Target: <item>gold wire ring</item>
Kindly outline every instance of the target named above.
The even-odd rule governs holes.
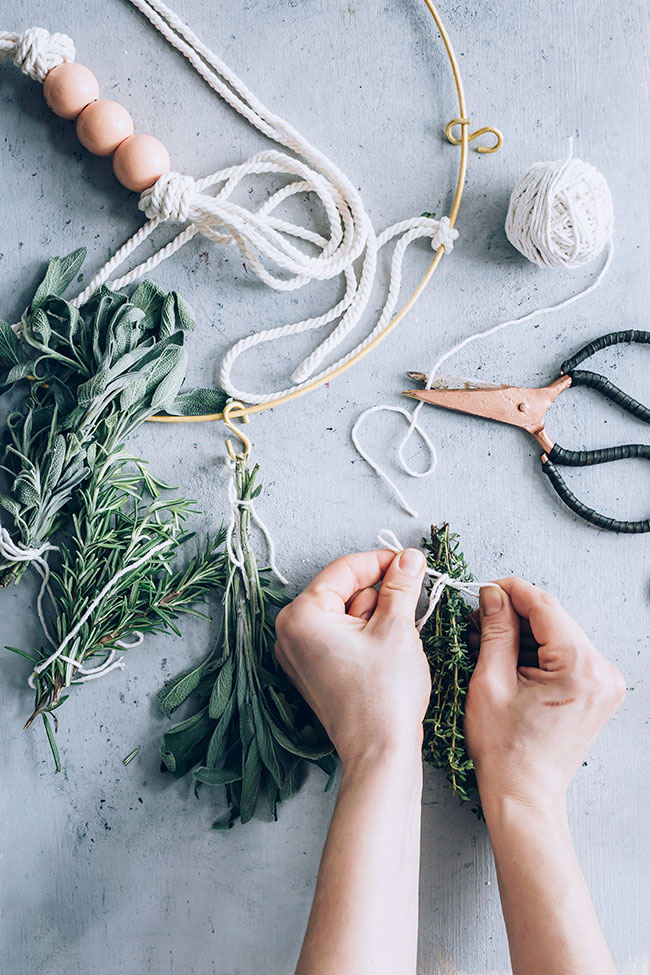
[[[488,154],[494,153],[500,149],[503,143],[503,136],[500,130],[492,126],[483,126],[474,132],[468,135],[468,142],[472,142],[483,135],[489,133],[495,136],[496,142],[494,146],[484,146],[480,145],[476,147],[479,153]],[[454,145],[460,145],[462,141],[453,134],[453,128],[458,125],[464,128],[470,126],[470,120],[466,118],[455,118],[450,121],[445,128],[445,135],[449,142]]]
[[[228,412],[229,419],[246,416],[265,411],[303,396],[336,378],[371,352],[391,333],[412,308],[427,286],[438,266],[445,251],[442,245],[437,250],[429,267],[415,289],[402,307],[380,333],[351,359],[305,386],[265,403],[245,406],[241,404],[229,404],[237,408],[237,412]],[[460,205],[466,176],[469,139],[468,133],[469,123],[464,91],[459,65],[448,33],[432,0],[423,0],[433,19],[443,42],[451,67],[459,104],[459,118],[453,121],[462,123],[460,139],[454,142],[460,149],[459,167],[454,197],[449,215],[450,227],[454,226]],[[224,413],[190,416],[153,416],[148,419],[154,422],[204,422],[224,420]],[[501,132],[486,126],[473,135],[479,135],[487,131],[493,132],[500,140],[497,146],[491,149],[479,146],[479,151],[494,152],[500,147],[502,140]]]

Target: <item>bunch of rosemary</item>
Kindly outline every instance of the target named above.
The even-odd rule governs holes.
[[[2,525],[0,580],[18,582],[26,566],[36,558],[41,571],[47,574],[42,557],[46,543],[59,554],[46,591],[52,601],[47,610],[38,602],[49,646],[27,652],[10,647],[34,662],[35,709],[27,724],[42,714],[57,767],[61,766],[48,717],[67,697],[60,694],[85,670],[84,663],[94,657],[107,663],[134,633],[177,630],[173,619],[226,580],[222,534],[199,550],[183,571],[173,568],[180,547],[189,537],[184,522],[193,509],[190,501],[175,496],[126,450],[123,440],[158,409],[184,412],[193,394],[177,396],[185,375],[184,330],[194,324],[189,308],[175,292],[167,294],[148,281],[139,286],[130,299],[104,287],[80,312],[60,296],[78,272],[85,254],[83,250],[52,261],[17,331],[0,321],[0,389],[19,398],[18,408],[9,415],[4,435],[1,467],[8,481],[8,493],[0,495],[0,505],[13,519],[11,530]],[[98,604],[85,616],[99,594]]]
[[[214,649],[200,665],[174,679],[159,694],[160,707],[168,716],[193,693],[198,705],[192,716],[170,728],[164,735],[161,750],[163,768],[180,777],[191,770],[198,788],[199,784],[225,786],[230,815],[227,820],[214,822],[213,828],[231,827],[238,817],[243,824],[253,817],[260,792],[265,794],[271,818],[277,819],[277,802],[292,797],[301,787],[303,758],[316,764],[328,775],[327,790],[333,785],[336,766],[331,743],[314,715],[278,666],[274,653],[274,613],[288,600],[271,585],[268,569],[258,569],[250,538],[251,504],[260,493],[262,485],[255,485],[259,467],[249,470],[242,455],[236,460],[234,474],[238,502],[234,509],[223,608],[222,630]]]
[[[432,679],[432,692],[424,726],[423,756],[426,762],[446,771],[448,780],[456,797],[462,802],[476,801],[480,812],[477,784],[473,764],[466,751],[463,726],[465,700],[475,663],[468,648],[466,637],[471,611],[460,592],[450,587],[445,587],[434,612],[422,628],[421,636],[430,667]],[[432,526],[430,539],[423,539],[429,568],[463,581],[472,581],[457,536],[450,532],[448,523],[440,528]]]

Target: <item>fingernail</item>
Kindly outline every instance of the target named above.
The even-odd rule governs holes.
[[[417,549],[407,548],[402,551],[399,557],[398,565],[399,569],[407,575],[414,577],[418,577],[424,566],[424,556],[422,552]]]
[[[372,615],[372,611],[366,611],[360,615],[360,618],[364,620],[365,621],[369,621]]]
[[[502,590],[494,586],[486,586],[480,590],[480,609],[482,617],[489,616],[498,613],[501,609],[503,605],[503,594]]]

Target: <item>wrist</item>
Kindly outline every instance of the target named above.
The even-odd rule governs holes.
[[[384,741],[376,741],[360,749],[353,754],[342,758],[343,777],[347,778],[367,775],[368,772],[392,775],[393,774],[421,775],[422,765],[422,734],[405,739],[392,739]]]
[[[502,834],[506,836],[524,833],[539,836],[549,830],[555,832],[567,825],[565,797],[561,796],[550,797],[545,795],[535,797],[488,793],[481,792],[481,805],[490,834],[493,839]]]

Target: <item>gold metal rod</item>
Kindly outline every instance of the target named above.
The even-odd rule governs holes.
[[[432,262],[414,291],[399,311],[376,337],[346,362],[305,386],[263,404],[256,404],[229,412],[229,418],[235,418],[262,412],[291,401],[317,389],[340,375],[364,358],[388,336],[408,313],[426,288],[441,260],[444,253],[442,245],[436,252]],[[442,40],[450,63],[458,99],[460,118],[467,119],[466,103],[460,68],[448,33],[432,0],[423,0],[432,16]],[[455,224],[462,197],[466,175],[469,138],[469,124],[461,124],[459,168],[454,197],[449,216],[451,227]],[[224,413],[191,416],[153,416],[148,419],[152,422],[172,423],[187,422],[207,422],[224,420]]]

